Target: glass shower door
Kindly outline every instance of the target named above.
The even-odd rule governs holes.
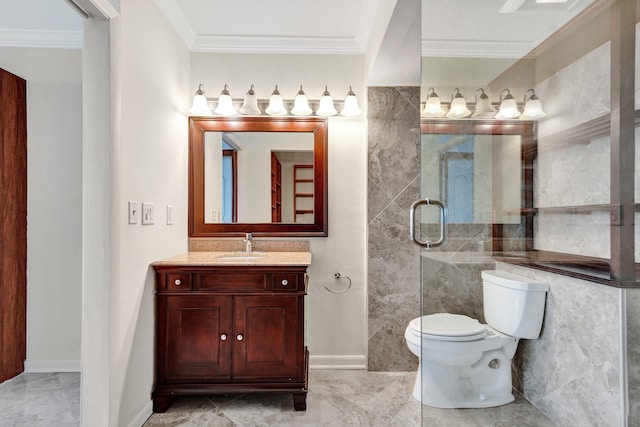
[[[532,202],[532,168],[535,150],[532,122],[496,122],[463,120],[423,119],[421,121],[421,156],[420,199],[413,203],[410,213],[410,232],[414,243],[420,246],[421,312],[423,316],[439,313],[460,314],[484,323],[481,271],[495,269],[495,260],[508,255],[514,257],[525,251],[532,226],[528,208]],[[481,406],[483,394],[467,383],[459,390],[447,390],[422,368],[419,372],[421,388],[421,402],[434,406],[455,407],[461,404],[456,399],[467,399]],[[429,406],[423,406],[423,411],[429,411]]]

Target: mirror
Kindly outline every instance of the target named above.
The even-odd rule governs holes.
[[[238,235],[248,232],[258,236],[327,236],[327,153],[328,135],[326,118],[270,117],[190,117],[189,237],[208,237]]]
[[[421,188],[425,194],[437,194],[447,207],[449,224],[488,224],[492,225],[494,250],[504,250],[503,244],[505,235],[531,238],[533,230],[533,163],[536,151],[536,142],[533,137],[534,122],[516,121],[421,119],[421,148],[422,158]],[[422,212],[424,222],[435,223],[437,214],[433,209]]]

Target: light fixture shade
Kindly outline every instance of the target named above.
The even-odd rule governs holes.
[[[518,108],[517,104],[515,100],[508,89],[506,89],[501,92],[507,92],[507,94],[503,99],[501,95],[501,101],[500,105],[499,110],[495,118],[500,119],[513,119],[518,118],[521,114]]]
[[[361,110],[358,104],[358,102],[354,92],[352,90],[351,85],[344,101],[344,106],[340,114],[344,116],[356,116],[361,114]]]
[[[455,95],[452,95],[452,100],[449,111],[446,116],[448,118],[455,119],[467,117],[472,114],[467,107],[466,102],[463,96],[459,91],[458,88],[454,88]]]
[[[541,102],[532,89],[528,90],[532,93],[528,100],[526,100],[526,93],[525,96],[525,107],[520,119],[525,120],[529,120],[541,118],[546,116],[546,113],[543,111]]]
[[[229,93],[227,84],[225,84],[224,88],[219,97],[218,100],[217,106],[214,111],[216,114],[223,115],[236,115],[237,113],[236,109],[233,106],[232,99]]]
[[[334,106],[333,100],[330,95],[327,89],[327,86],[325,86],[325,90],[320,100],[319,107],[315,114],[322,116],[332,116],[338,113]]]
[[[291,114],[296,115],[308,115],[312,114],[313,110],[309,107],[308,98],[303,90],[301,85],[299,90],[294,100],[294,105],[291,110]]]
[[[267,114],[272,115],[279,116],[287,114],[287,111],[284,105],[283,99],[278,90],[277,85],[276,85],[275,89],[272,94],[270,98],[269,104],[265,111]]]
[[[474,112],[471,117],[479,119],[486,118],[495,118],[496,112],[492,105],[488,96],[483,89],[477,89],[476,94],[479,90],[482,93],[477,97]]]
[[[420,116],[427,117],[442,117],[446,114],[441,105],[440,99],[434,89],[430,87],[428,96],[423,110]]]
[[[260,115],[261,112],[258,106],[258,100],[254,90],[254,85],[252,84],[249,90],[246,94],[244,100],[242,107],[239,110],[240,113],[247,115]]]
[[[208,106],[208,102],[204,92],[203,85],[200,83],[199,87],[194,96],[192,106],[188,112],[192,115],[211,115],[211,111]]]

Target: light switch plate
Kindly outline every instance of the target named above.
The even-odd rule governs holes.
[[[139,203],[136,201],[129,201],[128,204],[128,223],[131,224],[136,224],[138,223],[139,213]]]
[[[154,210],[154,203],[144,202],[142,204],[142,224],[145,225],[150,225],[154,224],[154,219],[155,215]]]
[[[173,206],[169,205],[167,205],[166,212],[166,224],[169,225],[173,225]]]

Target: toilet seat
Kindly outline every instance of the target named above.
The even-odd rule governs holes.
[[[411,321],[409,325],[410,329],[419,334],[424,338],[433,339],[443,341],[470,341],[482,339],[487,335],[487,328],[477,320],[464,315],[445,313],[437,313],[416,318]]]

